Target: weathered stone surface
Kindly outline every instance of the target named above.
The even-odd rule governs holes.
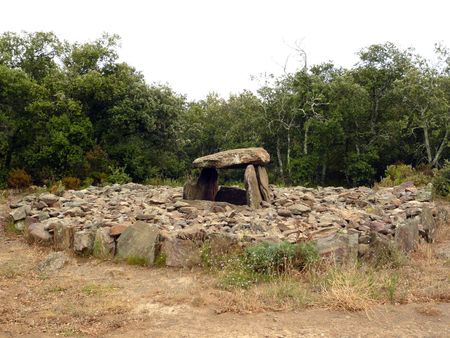
[[[301,215],[311,211],[311,208],[303,204],[299,203],[293,205],[288,208],[294,216],[295,215]]]
[[[53,252],[46,256],[44,260],[40,262],[36,268],[39,273],[44,274],[50,274],[58,271],[62,269],[69,260],[69,258],[65,253],[61,252]]]
[[[262,200],[256,175],[255,169],[253,165],[248,165],[245,171],[244,176],[244,180],[246,191],[247,201],[247,205],[254,209],[259,208]]]
[[[30,206],[26,205],[24,205],[12,210],[9,214],[12,218],[15,221],[19,221],[24,219],[28,216],[27,215],[31,210]]]
[[[187,239],[173,238],[166,238],[163,243],[161,249],[161,253],[165,259],[166,265],[172,267],[190,267],[201,264],[201,245],[194,240]]]
[[[28,238],[30,242],[35,242],[40,244],[47,245],[51,244],[52,238],[51,234],[46,230],[46,225],[43,223],[33,223],[35,224],[31,224],[28,228]]]
[[[198,179],[195,183],[193,182],[187,182],[183,189],[183,198],[187,200],[207,200],[214,201],[215,197],[218,190],[218,175],[216,169],[212,168],[203,168]]]
[[[395,240],[399,248],[407,252],[414,250],[416,248],[419,238],[419,224],[420,220],[417,218],[412,219],[408,219],[402,223],[398,225],[395,231]]]
[[[339,232],[331,236],[320,238],[316,241],[317,248],[320,256],[323,257],[330,258],[340,263],[345,263],[354,262],[357,258],[359,246],[358,243],[358,234],[349,234]]]
[[[68,250],[73,248],[74,236],[74,229],[73,227],[62,222],[55,222],[53,225],[53,237],[54,247],[56,251],[63,250]]]
[[[160,237],[160,231],[157,226],[148,224],[143,222],[137,222],[130,226],[122,233],[117,241],[117,249],[116,256],[120,259],[126,260],[133,259],[141,259],[145,261],[148,266],[153,265],[155,258],[155,253]]]
[[[219,169],[228,168],[245,167],[250,164],[257,165],[264,165],[270,163],[270,156],[266,150],[262,148],[242,148],[240,149],[236,149],[224,151],[217,153],[198,158],[193,161],[193,166],[199,168],[214,168]]]
[[[273,195],[269,187],[269,179],[266,168],[265,168],[261,166],[256,166],[256,170],[261,196],[263,201],[269,202],[273,199]]]
[[[59,201],[59,197],[53,194],[47,193],[43,194],[42,193],[39,197],[39,200],[43,202],[47,205],[51,207],[52,206],[57,202]]]
[[[93,249],[95,235],[95,231],[92,229],[86,229],[79,231],[75,232],[74,237],[74,241],[73,246],[75,253],[79,254],[80,255],[89,255],[92,253]]]
[[[226,202],[237,205],[246,205],[247,203],[246,191],[244,189],[236,188],[238,187],[233,187],[221,186],[215,197],[215,201],[222,202]]]
[[[110,230],[110,236],[119,236],[127,229],[129,225],[123,224],[119,224],[112,226]]]
[[[431,209],[427,207],[424,207],[420,216],[420,222],[421,226],[419,230],[423,238],[428,242],[434,242],[436,238],[437,223],[435,220]]]
[[[110,227],[104,227],[97,229],[94,241],[93,248],[93,255],[98,258],[104,259],[113,257],[115,249],[115,243],[113,238],[110,234]]]

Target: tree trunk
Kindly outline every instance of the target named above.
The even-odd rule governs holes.
[[[303,149],[304,155],[307,155],[308,153],[308,146],[307,148],[308,141],[308,137],[309,127],[308,120],[305,124],[305,131],[304,142]]]
[[[427,157],[428,163],[432,165],[433,160],[431,152],[431,148],[429,138],[428,126],[426,121],[425,118],[424,111],[421,112],[421,117],[424,124],[423,127],[424,135],[424,139],[427,155]]]
[[[448,137],[449,131],[448,127],[443,138],[443,139],[439,147],[431,164],[433,167],[437,165],[439,161],[441,155],[446,145]]]
[[[279,168],[282,181],[284,184],[284,175],[283,164],[281,154],[280,143],[279,136],[277,136],[276,144],[276,148],[278,163]]]
[[[287,132],[287,162],[286,160],[287,165],[287,169],[289,177],[288,176],[289,181],[291,177],[291,173],[290,156],[290,146],[291,142],[290,129],[288,129]]]
[[[327,166],[325,162],[325,160],[322,166],[321,177],[321,182],[322,186],[324,185],[326,173]]]

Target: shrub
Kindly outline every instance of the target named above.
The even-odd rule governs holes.
[[[111,174],[107,177],[107,182],[111,184],[125,184],[131,182],[131,178],[125,171],[125,167],[115,167],[111,166],[110,168]]]
[[[422,186],[428,184],[433,177],[426,175],[424,171],[416,171],[411,165],[401,164],[395,164],[388,166],[385,172],[385,177],[379,182],[379,186],[386,187],[390,187],[399,185],[405,182],[409,181],[413,182],[417,186]]]
[[[246,249],[246,257],[245,257],[247,265],[254,271],[267,274],[282,272],[292,268],[295,269],[303,269],[305,266],[318,260],[318,254],[314,245],[308,242],[304,243],[296,244],[285,242],[275,244],[271,244],[266,242]]]
[[[433,193],[435,196],[444,197],[450,197],[450,162],[446,161],[443,168],[439,170],[432,182],[433,184]]]
[[[75,177],[70,177],[70,176],[68,177],[63,177],[61,181],[65,188],[68,189],[75,190],[80,188],[81,182],[79,178]]]
[[[7,180],[7,184],[9,188],[20,189],[24,189],[30,187],[32,183],[32,179],[31,177],[25,170],[21,169],[14,169],[9,172]]]

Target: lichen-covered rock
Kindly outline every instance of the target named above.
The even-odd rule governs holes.
[[[59,201],[59,197],[53,194],[47,193],[43,194],[42,193],[39,197],[39,201],[41,201],[45,203],[47,205],[51,207],[52,206],[57,202]]]
[[[44,223],[32,223],[34,224],[30,224],[27,230],[28,234],[28,238],[29,242],[35,242],[39,244],[46,245],[50,245],[52,242],[52,235],[47,231],[46,226]]]
[[[68,261],[69,263],[69,258],[65,253],[61,252],[52,252],[44,258],[44,260],[39,263],[36,268],[37,271],[42,274],[49,274],[54,273],[60,270],[65,266]]]
[[[256,166],[256,170],[259,186],[259,188],[263,201],[269,202],[273,199],[272,193],[269,186],[269,179],[266,168],[265,168],[261,166]]]
[[[60,221],[56,221],[56,222],[52,224],[53,232],[53,237],[54,247],[56,251],[64,250],[68,250],[73,248],[74,240],[74,228],[71,226]]]
[[[420,221],[419,218],[414,218],[412,219],[408,219],[402,223],[398,225],[395,231],[395,240],[399,248],[406,252],[412,251],[416,248],[419,238],[419,225]]]
[[[246,191],[247,201],[247,205],[251,207],[256,209],[260,207],[262,199],[257,178],[255,169],[253,165],[248,165],[245,171],[244,176],[244,180]]]
[[[157,226],[148,224],[140,221],[128,227],[123,233],[122,233],[117,241],[117,249],[116,256],[120,259],[125,260],[139,260],[145,262],[145,265],[150,266],[154,264],[155,254],[160,237],[160,231]]]
[[[243,148],[239,149],[235,149],[224,151],[198,158],[193,161],[193,166],[197,168],[214,168],[218,169],[229,168],[245,167],[250,164],[255,165],[264,165],[270,163],[270,156],[266,150],[262,148]]]
[[[86,229],[79,231],[75,232],[74,237],[73,247],[75,252],[76,253],[80,255],[88,255],[92,254],[95,236],[95,230],[91,229]]]
[[[323,257],[330,258],[340,263],[348,263],[355,262],[357,258],[358,254],[359,245],[358,244],[358,234],[356,233],[351,234],[347,233],[338,232],[331,236],[320,238],[316,241],[316,245],[320,256]]]
[[[188,239],[182,239],[173,237],[165,238],[162,244],[160,256],[164,257],[166,267],[167,266],[172,267],[190,267],[198,265],[201,263],[201,258],[202,254],[201,247],[201,243],[194,240]]]
[[[109,227],[103,227],[97,229],[94,241],[93,248],[93,255],[98,258],[104,259],[108,258],[112,258],[114,256],[115,246],[114,238],[110,236],[110,231],[111,231]]]
[[[28,205],[24,205],[12,210],[9,214],[13,220],[14,222],[19,221],[25,219],[30,212],[31,211],[31,207]]]

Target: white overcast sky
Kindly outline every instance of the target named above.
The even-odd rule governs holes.
[[[27,0],[0,1],[0,33],[7,31],[53,31],[61,38],[73,42],[94,40],[104,32],[119,34],[122,38],[120,54],[122,60],[144,73],[147,82],[167,83],[175,90],[191,99],[201,99],[212,90],[226,97],[231,93],[237,93],[244,89],[255,89],[259,85],[250,77],[264,72],[282,74],[282,66],[296,41],[301,41],[302,48],[308,53],[308,64],[315,64],[331,60],[337,65],[350,67],[357,62],[356,51],[373,43],[393,42],[402,48],[415,47],[417,52],[427,57],[432,57],[434,42],[441,42],[450,47],[450,0],[409,1],[397,0],[321,0],[297,1],[279,0],[275,1],[225,0],[167,0],[163,1],[139,0],[116,1],[112,0]],[[287,69],[295,69],[295,62],[290,62]]]

